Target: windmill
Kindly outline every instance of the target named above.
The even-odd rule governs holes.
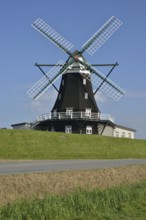
[[[49,87],[53,86],[58,93],[57,98],[51,112],[51,116],[46,116],[36,124],[38,128],[44,130],[51,130],[71,132],[79,133],[103,133],[99,131],[99,125],[103,124],[102,125],[102,132],[108,121],[110,120],[100,120],[100,112],[97,105],[94,97],[96,93],[100,90],[104,92],[112,98],[117,101],[124,95],[125,91],[108,78],[110,74],[113,70],[118,64],[89,64],[83,55],[84,51],[92,55],[103,45],[122,24],[122,22],[116,17],[112,16],[86,43],[82,46],[81,50],[76,50],[72,52],[73,44],[68,41],[59,34],[51,27],[45,22],[39,18],[31,24],[33,28],[34,28],[57,46],[64,52],[68,54],[68,58],[66,62],[61,60],[56,64],[35,64],[41,71],[44,75],[27,93],[32,99],[37,100]],[[108,76],[103,75],[95,66],[111,66],[111,69],[107,75]],[[59,90],[55,85],[55,81],[62,76]],[[52,69],[47,73],[43,70],[43,66],[52,66]],[[94,93],[93,91],[92,85],[96,86]]]

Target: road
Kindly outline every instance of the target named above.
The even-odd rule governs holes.
[[[0,175],[9,174],[31,173],[38,173],[45,172],[58,171],[77,170],[90,169],[107,168],[123,166],[130,165],[142,164],[146,164],[146,159],[116,159],[112,160],[40,160],[20,161],[0,161]]]

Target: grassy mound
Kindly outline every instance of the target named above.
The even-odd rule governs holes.
[[[94,159],[131,158],[146,158],[146,140],[136,140],[120,138],[105,137],[101,136],[93,135],[86,135],[58,133],[54,132],[41,131],[9,130],[4,130],[0,129],[0,159]]]

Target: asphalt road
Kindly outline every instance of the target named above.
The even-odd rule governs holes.
[[[146,159],[116,159],[112,160],[43,160],[23,161],[0,161],[0,175],[9,174],[31,173],[38,173],[45,172],[58,171],[77,170],[90,169],[107,168],[124,166],[128,165],[145,164],[146,164]]]

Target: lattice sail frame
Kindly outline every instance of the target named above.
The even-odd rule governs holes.
[[[106,79],[106,80],[101,87],[100,90],[105,93],[116,101],[118,101],[125,93],[126,92],[115,83],[111,80],[110,79]],[[88,75],[89,74],[82,74],[85,78],[91,81],[94,86],[99,87],[102,83],[105,78],[106,78],[100,71],[92,67],[92,69],[94,69],[94,73],[93,71],[92,74]]]
[[[67,65],[66,64],[65,66],[64,63],[65,62],[61,60],[56,64],[57,65],[52,68],[51,69],[46,75],[47,75],[48,79],[44,76],[35,84],[34,85],[30,90],[29,89],[27,93],[32,99],[36,100],[49,88],[52,84],[53,83],[61,76],[61,73],[63,74],[66,70],[67,69]],[[63,68],[62,72],[60,73],[60,70]],[[63,65],[63,67],[62,67],[58,65]]]
[[[82,47],[82,50],[80,51],[86,51],[91,55],[92,55],[107,41],[118,28],[122,25],[122,21],[117,18],[113,16],[96,32]]]
[[[108,79],[108,81],[106,80],[101,87],[100,90],[105,93],[116,101],[118,101],[125,93],[125,91],[112,81]],[[100,84],[104,81],[101,78],[97,77],[97,75],[93,73],[92,72],[91,78],[93,85],[94,85],[98,87],[100,86]]]
[[[122,24],[122,22],[117,18],[113,16],[87,41],[84,45],[83,45],[81,50],[78,52],[82,54],[85,50],[86,51],[91,55],[92,55],[109,39],[112,35]],[[61,75],[66,71],[69,65],[66,62],[65,66],[63,61],[59,61],[54,68],[51,69],[47,74],[49,81],[45,76],[40,79],[27,93],[35,100],[39,98],[59,77]],[[73,58],[73,54],[69,51],[73,46],[73,45],[59,34],[52,28],[40,18],[38,18],[32,25],[34,28],[48,39],[50,40],[61,49],[65,52],[67,52]],[[125,91],[109,79],[104,80],[106,77],[100,72],[96,69],[92,67],[91,70],[93,70],[91,74],[91,78],[86,76],[87,79],[92,81],[93,85],[99,87],[102,83],[105,80],[103,84],[100,89],[115,100],[118,101],[125,92]],[[64,66],[63,70],[61,72],[61,67],[57,66],[59,64],[63,64]]]
[[[32,27],[34,28],[48,39],[50,40],[61,49],[66,52],[71,49],[74,45],[68,41],[58,33],[44,21],[41,19],[39,18],[32,23]]]

